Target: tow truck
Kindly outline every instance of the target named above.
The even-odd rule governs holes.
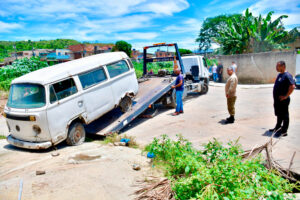
[[[154,105],[160,103],[164,105],[174,107],[176,100],[175,90],[170,87],[175,84],[176,78],[174,73],[163,69],[158,70],[158,73],[149,73],[148,66],[149,63],[160,62],[173,62],[173,68],[179,68],[185,79],[184,91],[183,98],[185,98],[189,92],[206,94],[208,90],[208,77],[201,77],[201,75],[205,69],[205,63],[202,58],[198,56],[189,58],[182,58],[179,51],[177,43],[165,44],[167,43],[158,43],[151,46],[145,46],[143,49],[143,76],[138,80],[139,86],[138,94],[134,98],[127,112],[123,113],[117,108],[101,117],[86,127],[86,131],[89,133],[105,136],[112,133],[118,132],[143,113]],[[155,55],[149,56],[148,51],[153,48],[162,48],[160,47],[174,48],[175,52],[173,55],[164,57],[155,57]],[[184,67],[183,60],[187,63],[193,63],[192,65]],[[199,59],[196,63],[195,60]]]

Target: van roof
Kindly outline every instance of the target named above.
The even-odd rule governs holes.
[[[58,64],[35,71],[22,76],[13,80],[11,84],[20,83],[35,83],[44,85],[50,83],[54,82],[58,80],[90,70],[96,67],[105,65],[111,63],[115,62],[122,59],[129,58],[124,52],[111,52],[109,53],[104,53],[90,56],[63,63]]]

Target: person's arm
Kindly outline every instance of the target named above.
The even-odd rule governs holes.
[[[294,90],[295,89],[295,85],[293,84],[292,83],[289,87],[287,94],[284,96],[279,96],[280,101],[282,101],[288,98]]]
[[[180,84],[174,85],[173,84],[172,88],[180,87],[181,86],[183,82],[182,79],[181,79],[179,83]]]

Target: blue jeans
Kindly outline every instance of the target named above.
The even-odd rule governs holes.
[[[177,103],[176,108],[176,112],[183,112],[183,102],[182,101],[183,91],[176,91],[176,105]]]
[[[213,79],[216,83],[218,76],[218,74],[217,73],[213,73]]]

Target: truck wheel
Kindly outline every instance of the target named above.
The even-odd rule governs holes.
[[[126,112],[131,108],[132,104],[132,98],[128,97],[130,96],[125,96],[121,101],[119,106],[120,106],[121,111],[124,113]]]
[[[208,89],[208,84],[206,83],[204,83],[202,87],[201,94],[206,94],[207,93],[209,88]]]
[[[163,105],[164,105],[171,108],[176,108],[176,92],[174,88],[173,90],[164,97],[163,101]]]
[[[80,122],[74,122],[76,123],[72,123],[70,127],[69,126],[68,136],[66,140],[67,144],[70,145],[74,146],[82,144],[85,140],[85,134],[86,136],[85,130],[83,126]]]

